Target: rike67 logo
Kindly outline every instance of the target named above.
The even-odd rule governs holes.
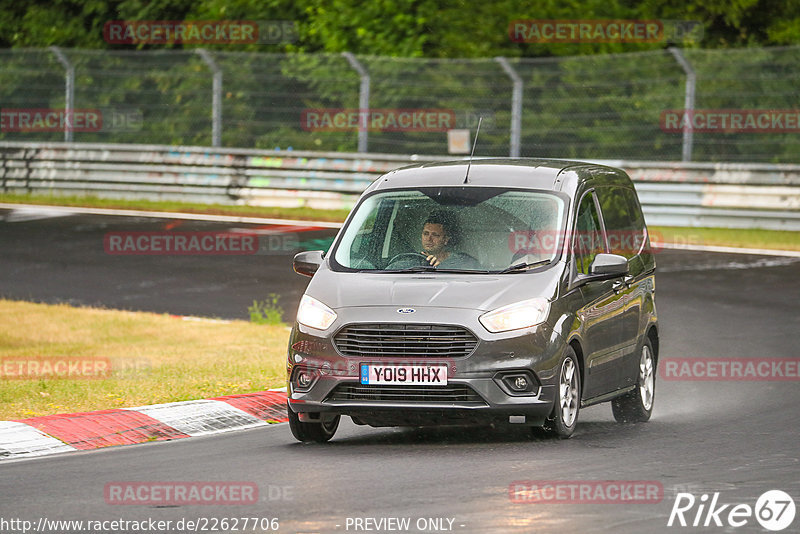
[[[753,525],[753,519],[765,529],[771,531],[782,531],[791,525],[794,521],[796,510],[795,504],[791,496],[780,490],[769,490],[758,497],[754,506],[743,503],[735,504],[719,502],[720,493],[716,492],[711,496],[703,494],[698,498],[691,493],[678,492],[666,526],[695,527],[718,527],[737,528],[747,525]]]

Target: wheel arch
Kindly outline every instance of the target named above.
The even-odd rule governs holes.
[[[656,362],[658,361],[659,353],[659,341],[658,328],[656,324],[651,324],[648,329],[646,334],[651,343],[653,349],[654,355]]]
[[[582,347],[580,341],[577,337],[573,337],[568,344],[575,352],[577,357],[580,374],[580,381],[581,397],[583,397],[583,392],[585,389],[585,368],[584,355]]]

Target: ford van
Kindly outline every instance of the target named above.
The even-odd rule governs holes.
[[[348,416],[357,424],[374,426],[487,425],[499,422],[528,426],[563,439],[573,435],[581,408],[608,401],[618,422],[644,422],[650,418],[654,404],[659,342],[655,297],[655,262],[639,200],[630,178],[620,169],[589,163],[558,160],[490,158],[414,165],[385,173],[365,190],[328,250],[297,253],[292,264],[297,273],[312,277],[300,304],[289,342],[287,366],[289,424],[296,440],[326,442],[336,433],[341,416]]]

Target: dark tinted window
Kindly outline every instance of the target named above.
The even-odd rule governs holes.
[[[606,252],[599,218],[593,198],[593,194],[589,193],[583,197],[577,213],[575,234],[573,238],[573,245],[575,253],[576,271],[581,274],[589,274],[589,268],[596,254]]]
[[[609,248],[611,253],[618,254],[630,259],[639,254],[643,247],[646,237],[644,230],[644,220],[634,190],[622,187],[604,187],[596,189],[598,196],[608,240]]]

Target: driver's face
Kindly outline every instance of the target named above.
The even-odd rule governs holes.
[[[435,255],[441,252],[447,244],[449,240],[442,225],[434,223],[425,223],[422,233],[422,245],[424,250],[429,253]]]

